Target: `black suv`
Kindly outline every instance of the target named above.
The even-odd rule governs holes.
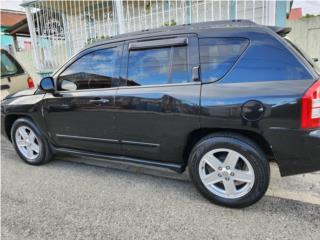
[[[10,139],[20,157],[29,164],[39,165],[48,162],[55,153],[65,153],[159,166],[182,172],[188,167],[191,179],[199,191],[212,202],[229,207],[245,207],[259,200],[267,190],[270,176],[269,160],[276,160],[283,176],[320,170],[320,87],[319,74],[310,59],[284,37],[291,29],[285,28],[261,26],[249,21],[236,20],[203,23],[157,29],[122,35],[88,47],[73,57],[50,77],[44,78],[37,90],[19,92],[7,97],[1,104],[2,133]]]

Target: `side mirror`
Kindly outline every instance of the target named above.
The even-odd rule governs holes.
[[[47,77],[43,78],[40,82],[40,89],[44,90],[45,92],[49,92],[53,93],[55,89],[54,85],[54,81],[52,77]]]
[[[77,90],[77,86],[74,82],[67,80],[62,80],[61,85],[61,89],[69,91],[73,91]]]

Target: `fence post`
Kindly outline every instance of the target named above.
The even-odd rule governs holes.
[[[236,0],[228,0],[229,2],[229,20],[235,19],[237,18],[237,14],[236,10],[237,12],[236,5]]]
[[[31,12],[30,6],[26,6],[26,13],[28,26],[31,38],[32,44],[32,49],[36,65],[37,72],[41,70],[41,68],[39,60],[39,56],[37,50],[37,43],[35,27],[33,19],[33,16]]]
[[[123,6],[122,1],[117,0],[113,0],[115,4],[117,17],[118,29],[118,33],[120,34],[125,33],[124,18],[123,10]]]
[[[277,0],[276,3],[276,17],[275,22],[277,26],[286,26],[286,16],[288,8],[288,2],[286,1],[281,0]]]
[[[191,22],[192,24],[192,4],[191,0],[186,0],[186,6],[187,10],[186,8],[186,13],[183,14],[186,14],[186,23],[190,24]]]

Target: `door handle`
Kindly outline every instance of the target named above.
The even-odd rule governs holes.
[[[200,66],[195,66],[197,67],[193,67],[192,72],[192,81],[200,81],[200,75],[199,70],[200,72]]]
[[[110,100],[109,99],[99,98],[98,99],[94,99],[88,101],[91,103],[98,104],[105,104],[110,102]]]

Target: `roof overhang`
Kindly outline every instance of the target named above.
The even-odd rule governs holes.
[[[14,25],[6,29],[5,32],[11,35],[16,36],[30,36],[30,34],[28,26],[27,19],[24,19]]]

